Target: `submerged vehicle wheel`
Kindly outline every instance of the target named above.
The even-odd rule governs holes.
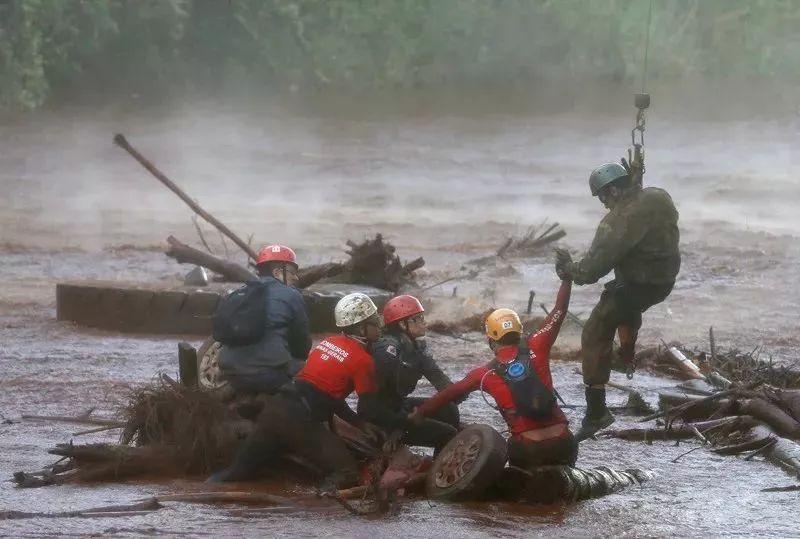
[[[209,336],[203,343],[198,350],[197,356],[198,360],[198,381],[200,388],[208,390],[218,390],[228,385],[228,382],[221,379],[221,372],[218,362],[218,355],[221,344]]]
[[[472,425],[459,433],[445,446],[435,460],[427,476],[426,487],[429,497],[438,499],[459,500],[473,499],[479,497],[484,490],[500,476],[507,460],[507,445],[505,439],[494,429],[487,425]]]

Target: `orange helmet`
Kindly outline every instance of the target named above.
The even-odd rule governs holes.
[[[401,295],[391,299],[384,305],[383,314],[384,324],[390,324],[417,314],[424,312],[424,308],[416,297],[409,295]]]
[[[259,251],[256,263],[258,265],[269,262],[278,262],[289,263],[293,265],[297,268],[296,256],[294,251],[289,247],[282,245],[275,244],[265,246]]]
[[[489,338],[495,341],[499,340],[504,336],[509,333],[515,332],[522,333],[522,323],[517,313],[511,309],[505,308],[494,310],[487,318],[485,324],[486,333]]]

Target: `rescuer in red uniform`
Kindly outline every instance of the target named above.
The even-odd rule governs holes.
[[[302,370],[297,374],[295,381],[266,402],[257,420],[257,426],[238,451],[230,467],[213,475],[209,481],[234,481],[252,479],[265,462],[285,452],[304,457],[326,474],[325,488],[339,488],[357,484],[359,477],[357,462],[340,438],[329,429],[334,414],[347,421],[362,426],[364,422],[385,423],[395,417],[378,402],[374,363],[369,351],[369,345],[380,337],[381,322],[375,304],[365,294],[355,293],[344,297],[335,305],[335,320],[342,333],[327,337],[312,350]],[[344,400],[354,391],[359,395],[361,416],[357,416]]]
[[[499,309],[491,313],[486,321],[486,332],[495,357],[491,362],[473,369],[461,380],[445,388],[419,406],[409,417],[413,421],[431,414],[446,404],[453,402],[476,390],[480,390],[491,395],[509,428],[511,436],[508,441],[509,463],[524,468],[543,465],[574,465],[577,457],[577,443],[568,426],[568,420],[558,405],[554,394],[549,362],[550,350],[558,335],[568,308],[571,290],[571,281],[560,274],[563,279],[554,308],[547,317],[541,329],[521,343],[522,324],[517,313],[510,309]]]

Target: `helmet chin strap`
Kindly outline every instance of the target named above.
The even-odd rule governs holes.
[[[358,325],[359,332],[361,333],[360,335],[356,334],[350,334],[349,336],[359,342],[365,346],[368,344],[368,340],[366,337],[366,326],[363,322]]]
[[[412,341],[416,339],[411,335],[408,324],[408,320],[407,319],[405,320],[401,320],[400,323],[399,323],[404,332]]]

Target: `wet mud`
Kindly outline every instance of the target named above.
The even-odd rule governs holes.
[[[467,260],[495,251],[506,237],[547,219],[560,222],[569,234],[562,243],[576,251],[585,248],[604,209],[586,193],[585,179],[593,164],[616,159],[624,147],[629,117],[585,117],[580,115],[426,114],[344,120],[334,115],[287,114],[268,107],[255,113],[205,103],[156,114],[75,111],[43,114],[3,126],[0,136],[0,291],[0,477],[8,479],[15,470],[34,470],[53,461],[45,449],[70,438],[81,426],[20,421],[21,414],[74,415],[96,406],[95,414],[113,416],[130,390],[160,372],[177,374],[177,337],[136,337],[84,329],[55,321],[55,282],[76,279],[175,281],[187,271],[158,251],[168,233],[194,243],[196,236],[188,209],[111,144],[111,135],[119,130],[203,205],[241,235],[293,245],[306,265],[342,258],[343,241],[382,232],[404,258],[425,257],[431,282]],[[795,210],[800,190],[800,154],[792,149],[800,124],[796,119],[725,122],[674,117],[654,110],[649,118],[647,183],[669,189],[681,213],[683,265],[673,296],[647,313],[641,341],[675,340],[704,346],[712,324],[721,348],[763,346],[764,354],[788,365],[800,359],[798,333],[800,305],[800,221]],[[399,515],[366,521],[340,511],[291,513],[232,505],[211,506],[176,504],[153,514],[121,518],[57,519],[0,522],[0,535],[145,534],[190,535],[384,536],[429,537],[432,529],[447,537],[512,536],[796,536],[800,527],[796,493],[761,493],[760,489],[792,483],[792,479],[768,463],[717,456],[701,450],[671,462],[695,443],[657,442],[651,445],[601,439],[582,444],[578,465],[652,468],[656,479],[618,494],[572,506],[533,507],[514,504],[433,504],[416,500],[403,504]],[[57,511],[127,502],[158,492],[203,488],[198,479],[20,489],[0,481],[0,507],[23,511]],[[435,295],[450,296],[453,286],[476,312],[493,303],[524,310],[531,288],[538,302],[552,303],[557,285],[550,259],[543,257],[512,262],[519,273],[496,279],[490,274],[434,289]],[[462,338],[430,336],[430,347],[454,379],[489,355],[482,337],[470,334]],[[571,362],[555,361],[555,385],[570,404],[583,404],[582,386]],[[462,406],[464,420],[503,426],[498,415],[475,393]],[[599,285],[575,289],[571,311],[586,316],[601,291]],[[641,374],[633,382],[655,404],[655,390],[674,385],[668,380]],[[568,321],[557,344],[565,357],[578,346],[579,329]],[[113,432],[75,438],[76,442],[115,441]],[[566,409],[573,426],[578,425],[583,409]],[[624,404],[627,395],[609,390],[611,404]],[[223,254],[223,243],[208,229],[211,246]],[[285,483],[261,487],[287,493]],[[619,426],[632,426],[633,418],[619,417]]]

